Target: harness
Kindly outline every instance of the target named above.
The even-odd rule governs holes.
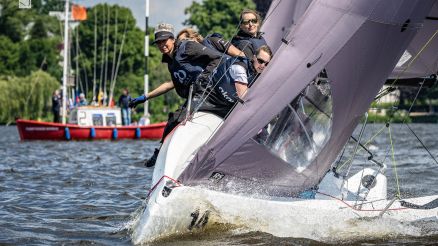
[[[236,46],[238,48],[244,51],[248,50],[249,49],[252,53],[253,54],[249,54],[245,53],[245,55],[249,57],[249,55],[254,55],[258,49],[262,46],[267,44],[265,40],[262,36],[262,33],[258,33],[256,37],[253,37],[241,31],[242,32],[239,32],[237,36],[235,36],[232,40],[232,44]]]

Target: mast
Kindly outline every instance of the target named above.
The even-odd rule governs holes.
[[[94,61],[93,80],[93,102],[98,102],[96,94],[96,74],[97,56],[97,18],[96,14],[97,10],[95,8],[94,13]]]
[[[149,0],[145,0],[145,50],[145,66],[144,85],[144,94],[146,95],[148,92],[148,86],[149,88],[148,79],[148,66],[149,46],[149,39],[148,28],[149,8]],[[150,123],[149,119],[148,106],[148,101],[146,101],[144,105],[144,116],[146,124]]]
[[[68,29],[68,24],[69,4],[69,0],[66,0],[65,5],[65,10],[64,31],[64,45],[63,72],[63,82],[62,93],[63,91],[62,100],[62,123],[66,125],[66,117],[67,87],[67,78],[68,58]]]

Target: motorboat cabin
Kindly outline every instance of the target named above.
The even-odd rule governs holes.
[[[84,107],[78,107],[71,110],[69,120],[69,124],[75,124],[81,126],[122,126],[121,112],[120,108],[116,107],[98,107],[86,106]]]

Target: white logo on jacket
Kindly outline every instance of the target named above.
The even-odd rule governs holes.
[[[185,71],[183,70],[179,70],[176,72],[174,72],[174,77],[178,79],[181,84],[183,84],[185,79],[186,79],[187,75]]]
[[[236,102],[227,94],[229,93],[225,91],[222,87],[218,87],[221,93],[226,100],[232,103]]]

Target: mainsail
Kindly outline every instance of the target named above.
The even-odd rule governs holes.
[[[284,38],[269,66],[247,93],[243,103],[237,105],[221,127],[205,146],[201,148],[188,166],[178,179],[187,185],[207,185],[214,189],[241,192],[249,192],[273,196],[293,196],[304,190],[314,187],[326,173],[355,128],[376,94],[419,29],[435,1],[431,0],[418,1],[406,0],[322,0],[312,1],[304,17],[293,27],[294,23],[288,23],[291,30]],[[283,26],[279,19],[267,19],[266,25]]]

